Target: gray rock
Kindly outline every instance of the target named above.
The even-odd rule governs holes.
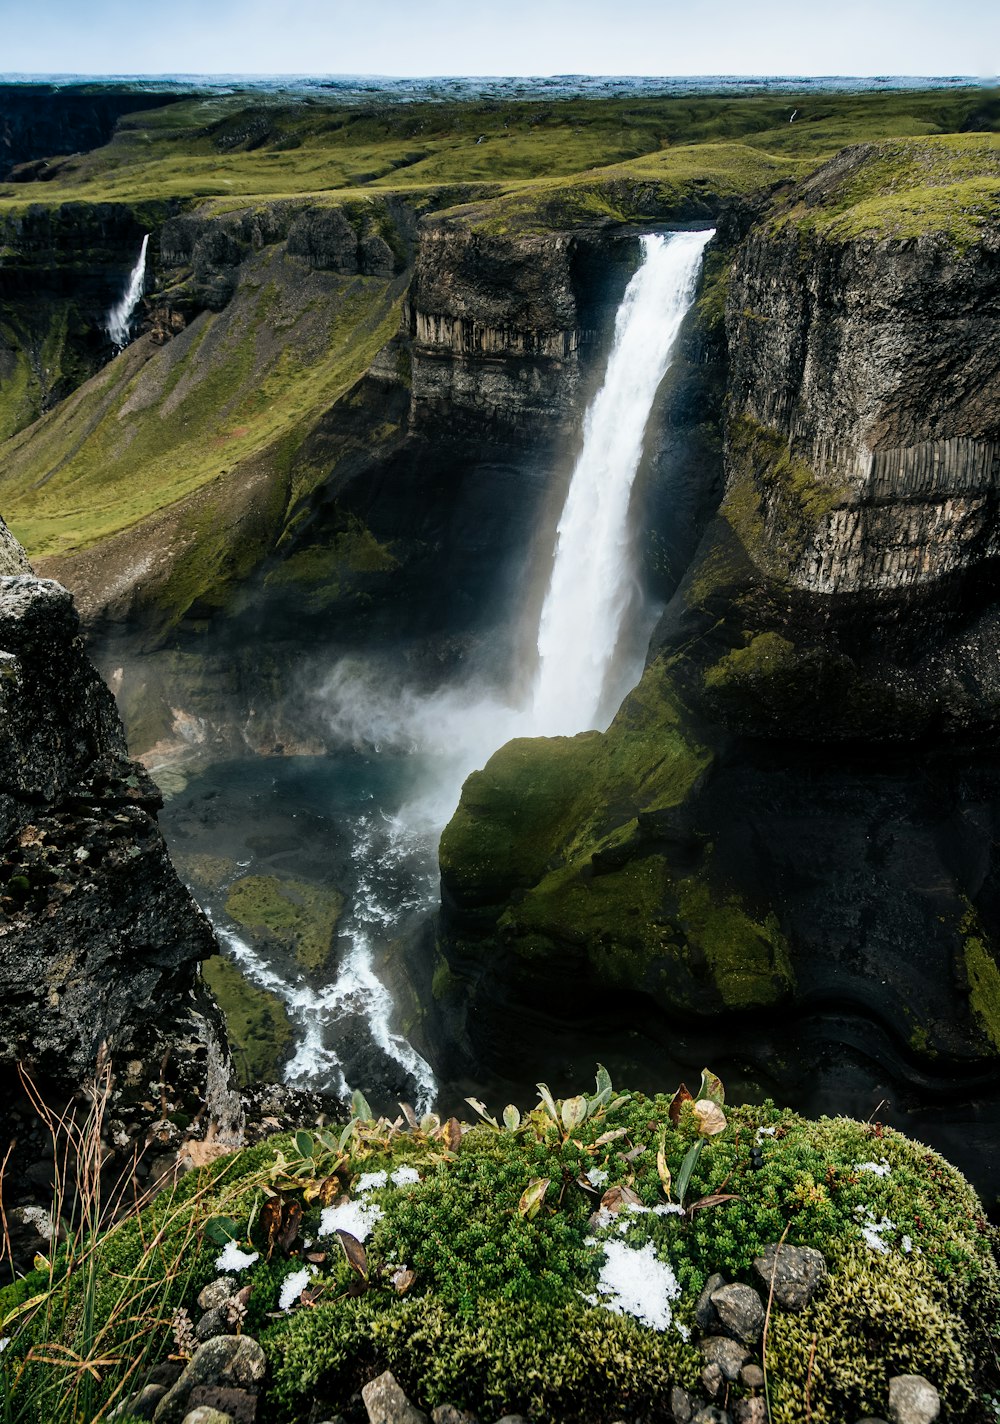
[[[732,1424],[731,1416],[728,1412],[718,1407],[710,1405],[700,1410],[694,1417],[692,1424]]]
[[[717,1328],[718,1320],[712,1298],[714,1292],[724,1287],[726,1283],[724,1277],[719,1273],[714,1273],[708,1278],[696,1304],[695,1311],[695,1324],[702,1333],[707,1333]]]
[[[903,1375],[892,1378],[889,1383],[889,1415],[891,1424],[931,1424],[940,1414],[941,1405],[939,1393],[933,1384],[921,1375]]]
[[[720,1395],[725,1383],[725,1377],[718,1363],[711,1361],[701,1371],[701,1380],[703,1388],[709,1399],[715,1399]]]
[[[442,1404],[434,1407],[431,1412],[432,1424],[476,1424],[475,1416],[450,1404]]]
[[[765,1296],[769,1297],[773,1285],[773,1300],[781,1309],[797,1312],[804,1310],[827,1275],[826,1262],[821,1253],[812,1248],[773,1244],[766,1247],[762,1255],[754,1260],[753,1265],[762,1283]]]
[[[390,1371],[386,1371],[363,1387],[362,1396],[370,1424],[429,1424],[427,1415],[412,1405]]]
[[[202,1289],[197,1298],[198,1305],[202,1311],[209,1311],[220,1307],[236,1293],[236,1284],[230,1277],[219,1277],[211,1282]]]
[[[751,1398],[738,1401],[733,1410],[735,1424],[768,1424],[767,1404],[764,1396],[756,1396]]]
[[[739,1342],[726,1337],[711,1336],[699,1341],[699,1348],[707,1364],[717,1364],[726,1380],[734,1383],[739,1376],[742,1367],[749,1358],[749,1351]]]
[[[9,576],[31,573],[31,568],[24,550],[10,532],[4,521],[0,517],[0,575]]]
[[[497,1424],[528,1424],[528,1422],[523,1416],[517,1415],[508,1415],[502,1417]]]
[[[751,1344],[759,1340],[763,1330],[765,1315],[764,1307],[757,1292],[750,1286],[742,1284],[724,1285],[711,1293],[710,1299],[725,1330],[738,1340]]]
[[[214,1338],[200,1346],[178,1380],[159,1403],[153,1416],[154,1424],[183,1424],[192,1393],[199,1386],[218,1386],[256,1392],[266,1374],[266,1359],[259,1343],[251,1337],[245,1335],[240,1337],[227,1336]]]
[[[686,1390],[678,1386],[674,1386],[671,1391],[670,1402],[670,1410],[676,1424],[690,1424],[695,1411],[692,1399]]]
[[[230,1335],[236,1333],[228,1311],[224,1304],[207,1311],[199,1320],[195,1328],[196,1338],[201,1342],[210,1340],[218,1336]]]
[[[160,1384],[151,1384],[126,1399],[108,1414],[108,1420],[114,1420],[124,1415],[142,1420],[153,1420],[156,1408],[159,1402],[167,1392],[167,1386]]]
[[[763,1369],[755,1363],[747,1363],[741,1370],[739,1379],[741,1384],[748,1389],[757,1390],[763,1388],[765,1381]]]
[[[232,1416],[208,1406],[198,1406],[184,1416],[183,1424],[235,1424]]]

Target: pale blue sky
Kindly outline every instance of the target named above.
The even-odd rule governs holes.
[[[368,5],[351,0],[171,0],[169,4],[111,0],[0,0],[0,72],[155,73],[374,73],[409,76],[582,73],[663,75],[779,73],[861,75],[890,74],[996,76],[1000,67],[1000,4],[995,0],[851,0],[817,4],[810,0],[568,0],[375,0]]]

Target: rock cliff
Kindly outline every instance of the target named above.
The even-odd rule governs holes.
[[[720,508],[656,632],[651,665],[607,732],[555,743],[512,743],[471,779],[441,846],[444,901],[440,1002],[447,1033],[502,1075],[529,1056],[534,1071],[560,1073],[580,1022],[658,1081],[665,1055],[683,1065],[725,1041],[729,1071],[768,1091],[797,1080],[800,1099],[821,1110],[836,1098],[870,1110],[882,1098],[981,1172],[982,1139],[994,1119],[1000,1052],[997,827],[997,556],[998,236],[988,222],[957,241],[952,231],[838,237],[816,220],[857,170],[857,157],[842,159],[774,207],[739,244],[726,280],[725,488]],[[949,1102],[949,1122],[926,1104]]]
[[[200,981],[199,962],[216,951],[212,929],[174,873],[155,819],[160,796],[140,766],[129,760],[113,698],[86,657],[71,597],[58,583],[33,577],[20,550],[0,523],[0,857],[0,1075],[8,1108],[16,1102],[16,1065],[23,1064],[45,1094],[61,1099],[86,1083],[103,1048],[110,1054],[118,1082],[117,1111],[148,1101],[147,1123],[179,1114],[225,1136],[238,1132],[242,1118],[219,1013]]]

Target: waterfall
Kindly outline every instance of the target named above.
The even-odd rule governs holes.
[[[110,309],[104,326],[117,351],[122,351],[129,344],[131,337],[131,322],[144,290],[147,249],[150,234],[146,234],[143,238],[138,259],[131,272],[127,286],[119,302]]]
[[[645,430],[658,386],[666,373],[682,321],[693,300],[704,249],[714,231],[643,236],[643,262],[629,284],[617,314],[614,337],[604,382],[585,416],[583,448],[573,472],[559,524],[551,579],[543,605],[537,641],[539,665],[533,700],[532,729],[539,735],[571,734],[606,724],[630,684],[612,686],[615,655],[636,580],[630,548],[628,519],[631,491],[641,458]]]
[[[422,695],[394,682],[390,672],[371,660],[346,659],[332,670],[321,692],[331,736],[342,747],[368,747],[374,753],[427,759],[428,772],[390,815],[368,805],[352,825],[355,883],[350,905],[340,927],[341,959],[325,985],[315,986],[293,966],[277,970],[233,928],[218,924],[217,933],[250,979],[281,997],[295,1030],[296,1050],[285,1070],[286,1082],[347,1095],[354,1084],[387,1092],[392,1082],[422,1110],[433,1104],[437,1089],[433,1069],[393,1026],[394,1005],[376,970],[377,952],[439,903],[438,836],[454,810],[464,779],[512,737],[576,733],[609,718],[642,669],[616,667],[616,654],[636,577],[628,537],[629,502],[653,401],[694,293],[704,247],[713,233],[700,232],[643,237],[643,262],[629,284],[619,310],[604,383],[585,417],[583,448],[572,476],[559,527],[551,577],[537,633],[539,671],[534,691],[520,707],[482,687],[455,685]]]

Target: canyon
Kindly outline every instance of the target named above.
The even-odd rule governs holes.
[[[346,690],[373,648],[390,702],[460,687],[501,700],[526,683],[559,510],[644,234],[715,226],[699,287],[650,419],[632,507],[641,608],[653,631],[644,673],[605,731],[511,740],[469,777],[440,843],[441,911],[428,917],[426,894],[382,955],[401,1031],[434,1066],[442,1095],[576,1081],[597,1057],[635,1083],[659,1089],[707,1058],[746,1096],[781,1095],[807,1111],[877,1112],[947,1150],[986,1192],[997,1190],[989,1150],[1000,1110],[997,836],[997,514],[1000,305],[996,101],[970,94],[928,134],[924,113],[903,136],[880,137],[874,108],[852,137],[847,103],[779,143],[779,101],[765,100],[737,139],[682,133],[639,154],[617,147],[585,170],[586,128],[558,133],[572,151],[552,180],[484,175],[473,146],[450,168],[408,113],[392,134],[394,168],[350,191],[154,196],[151,177],[126,172],[143,113],[44,183],[24,173],[0,192],[0,416],[3,433],[0,509],[29,551],[36,582],[11,544],[5,714],[39,785],[4,776],[7,896],[20,874],[10,856],[45,803],[59,857],[90,850],[117,816],[131,824],[95,876],[99,891],[128,848],[143,846],[128,923],[173,906],[137,960],[136,997],[107,1004],[115,1022],[63,1021],[32,1001],[72,1075],[101,1038],[124,1045],[170,999],[210,1004],[195,967],[212,946],[211,930],[174,880],[150,818],[159,793],[127,757],[107,696],[85,665],[62,583],[74,594],[92,656],[117,695],[130,747],[170,799],[161,819],[181,870],[221,928],[272,949],[285,918],[326,931],[311,983],[332,972],[350,852],[324,812],[267,799],[263,786],[294,771],[361,776],[347,750],[378,766],[370,701],[351,713]],[[211,129],[214,164],[247,185],[250,161],[299,162],[297,110],[233,107]],[[97,741],[42,778],[47,753],[24,740],[37,721],[40,635],[70,671],[55,735],[62,747],[93,723]],[[34,913],[16,976],[50,984],[62,937],[75,937],[74,896],[7,907],[11,925]],[[102,324],[149,233],[147,295],[136,337],[114,358]],[[234,1019],[282,1012],[265,993],[217,981]],[[251,877],[261,900],[242,921],[225,912]],[[120,976],[115,959],[82,970],[85,989]],[[6,1063],[22,1053],[26,1033],[4,1023]],[[278,1030],[267,1072],[280,1073],[292,1050]],[[504,155],[513,141],[489,130],[486,147]],[[254,809],[238,800],[260,768]],[[182,100],[157,121],[181,124]]]

